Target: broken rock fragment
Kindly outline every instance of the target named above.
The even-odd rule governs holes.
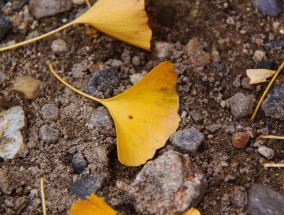
[[[186,155],[173,151],[168,151],[156,159],[147,163],[140,172],[133,183],[128,186],[128,193],[131,199],[134,201],[133,204],[138,213],[145,214],[176,214],[183,212],[191,207],[195,207],[203,196],[207,187],[207,183],[205,179],[205,176],[201,171],[199,167],[193,164],[188,155]]]
[[[13,90],[19,94],[21,96],[27,99],[35,99],[39,97],[41,93],[40,92],[41,82],[38,80],[34,78],[26,76],[21,76],[17,78],[14,83]]]
[[[25,144],[24,138],[23,137],[21,131],[26,125],[26,120],[24,111],[22,107],[20,106],[16,106],[0,113],[0,157],[1,157],[6,160],[7,159],[11,159],[15,158],[18,153],[24,148]]]

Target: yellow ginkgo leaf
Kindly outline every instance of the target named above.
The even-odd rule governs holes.
[[[275,71],[266,69],[248,69],[247,68],[246,73],[250,80],[250,84],[256,84],[260,83],[265,82],[268,80],[266,79],[274,75],[275,73]]]
[[[199,210],[194,208],[191,208],[184,213],[182,214],[185,215],[201,215],[200,211]]]
[[[71,206],[70,210],[69,215],[114,215],[118,213],[112,208],[104,201],[100,198],[94,194],[92,194],[86,198],[88,199],[86,200],[80,200],[76,202]]]
[[[148,24],[148,18],[145,9],[145,0],[98,0],[92,7],[79,17],[73,21],[59,28],[40,36],[26,41],[2,48],[0,48],[0,51],[2,51],[18,47],[27,44],[31,43],[46,37],[62,30],[70,26],[77,24],[88,24],[105,33],[116,38],[125,42],[144,49],[150,50],[150,45],[152,34],[152,32]]]
[[[78,93],[91,99],[99,102],[105,106],[109,111],[115,123],[117,138],[118,157],[120,162],[127,166],[138,166],[145,163],[154,156],[156,150],[164,146],[170,135],[175,132],[178,127],[180,120],[180,116],[178,115],[179,99],[176,90],[177,74],[174,70],[174,65],[170,62],[166,61],[161,63],[151,71],[141,80],[132,87],[121,94],[113,98],[102,100],[84,93],[74,88],[59,77],[50,66],[50,68],[54,75],[64,84]]]

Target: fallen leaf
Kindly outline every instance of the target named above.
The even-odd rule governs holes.
[[[151,43],[152,32],[148,24],[148,18],[145,9],[145,0],[98,0],[92,7],[79,17],[73,21],[59,28],[40,36],[26,41],[2,48],[0,48],[0,51],[2,51],[14,48],[37,41],[48,36],[58,32],[70,26],[77,24],[88,24],[101,31],[107,34],[132,45],[148,50],[150,50],[150,41]]]
[[[71,206],[70,210],[69,215],[113,215],[117,214],[117,212],[109,206],[109,205],[96,195],[95,194],[91,194],[91,195],[87,197],[87,200],[80,200],[76,202]]]
[[[201,215],[201,214],[198,209],[192,208],[189,209],[189,210],[182,214],[185,215]]]
[[[276,71],[265,69],[248,69],[247,68],[246,73],[250,80],[250,84],[255,84],[262,83],[267,81],[267,77],[268,78],[274,75]]]
[[[161,63],[151,71],[141,80],[132,87],[121,94],[112,98],[103,100],[89,95],[80,91],[64,81],[53,69],[49,64],[50,69],[55,76],[65,85],[76,92],[84,96],[101,103],[108,109],[114,121],[117,135],[117,144],[118,158],[121,163],[127,166],[138,166],[143,164],[154,156],[156,150],[164,146],[170,135],[174,133],[179,126],[180,118],[178,114],[179,104],[179,99],[176,90],[177,74],[174,70],[174,65],[170,62],[166,61]]]

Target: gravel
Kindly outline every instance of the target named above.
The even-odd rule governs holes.
[[[261,107],[267,116],[269,116],[273,118],[284,120],[284,86],[280,85],[282,86],[277,86],[272,89],[270,93],[267,97],[263,102]]]
[[[84,199],[91,194],[96,194],[101,188],[104,184],[106,180],[104,176],[98,175],[94,175],[96,176],[89,176],[82,178],[73,184],[70,190],[70,193],[73,194],[82,199]]]
[[[134,201],[133,204],[137,212],[143,214],[169,214],[180,213],[191,207],[195,207],[202,197],[207,187],[207,183],[205,180],[205,176],[197,166],[190,160],[189,156],[173,151],[169,151],[152,161],[150,161],[145,165],[137,176],[133,183],[130,184],[128,188],[128,193],[131,199]]]
[[[252,4],[262,13],[268,16],[275,17],[276,17],[280,14],[282,10],[282,6],[283,2],[282,0],[268,0],[270,1],[264,0],[252,0]]]
[[[172,136],[171,134],[170,141],[171,141],[173,145],[186,152],[191,154],[195,154],[197,151],[200,145],[204,139],[204,135],[196,129],[194,128],[188,128],[190,129],[186,129],[175,132]]]
[[[59,108],[54,104],[45,104],[41,109],[41,114],[43,119],[46,120],[57,120],[59,117]]]
[[[0,17],[0,41],[4,39],[8,34],[9,32],[12,28],[12,22],[6,18],[1,16]]]
[[[52,143],[52,144],[57,142],[59,139],[60,135],[60,131],[58,129],[50,127],[49,125],[42,125],[44,126],[40,127],[39,132],[39,139],[40,139],[47,143]]]
[[[263,156],[269,160],[273,158],[274,156],[274,151],[272,149],[265,146],[262,146],[258,148],[258,152]]]
[[[0,115],[0,155],[4,160],[8,159],[12,159],[16,157],[19,152],[25,147],[25,141],[23,136],[22,135],[22,131],[26,126],[26,119],[24,111],[22,107],[20,106],[16,106],[14,107],[9,109],[9,110],[1,112]]]
[[[25,76],[21,76],[17,78],[16,79],[13,86],[13,90],[21,96],[27,99],[35,99],[41,96],[41,85],[42,85],[40,81],[32,77]]]
[[[82,173],[87,166],[87,162],[86,160],[81,153],[78,153],[74,155],[71,160],[71,164],[75,172],[75,173],[80,174]]]
[[[68,51],[68,47],[65,41],[61,39],[57,39],[53,41],[51,45],[51,49],[54,54],[62,54],[67,52]]]
[[[253,110],[253,106],[255,99],[253,95],[246,95],[240,92],[238,93],[237,93],[232,97],[229,100],[230,105],[232,114],[234,115],[234,117],[238,119],[252,114]]]
[[[284,196],[277,192],[269,188],[259,184],[255,184],[255,185],[251,187],[249,195],[248,211],[250,215],[283,215],[284,207]]]
[[[234,134],[233,133],[232,140],[232,145],[236,148],[243,148],[248,144],[250,137],[250,135],[246,132],[238,132]]]
[[[112,120],[108,111],[105,107],[101,106],[99,107],[93,111],[89,120],[89,124],[91,124],[94,128],[111,127],[114,125]]]
[[[72,1],[68,0],[30,0],[29,5],[30,11],[33,16],[37,19],[41,19],[41,18],[55,15],[59,13],[65,12],[71,9],[72,7]]]

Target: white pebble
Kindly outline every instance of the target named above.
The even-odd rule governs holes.
[[[274,157],[274,151],[270,148],[263,146],[262,146],[258,148],[258,151],[261,155],[270,160],[271,159]]]
[[[51,47],[53,53],[57,54],[66,53],[68,49],[67,45],[65,41],[61,39],[57,39],[53,41]]]

